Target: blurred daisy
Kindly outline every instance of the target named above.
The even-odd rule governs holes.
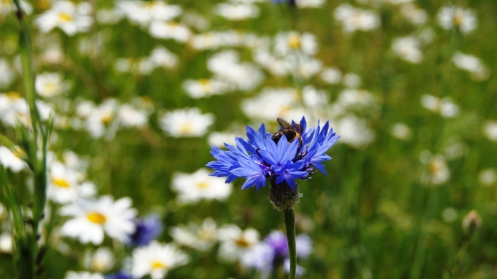
[[[410,129],[406,124],[402,123],[397,123],[395,124],[394,124],[391,130],[391,134],[398,139],[402,140],[406,140],[410,139],[411,135],[411,133]]]
[[[410,3],[406,3],[401,6],[401,12],[405,18],[407,18],[411,23],[416,25],[420,25],[425,23],[427,19],[427,14],[425,11],[414,4]]]
[[[473,11],[469,9],[465,9],[461,7],[449,6],[445,6],[447,7],[442,7],[437,15],[437,19],[440,26],[444,29],[451,29],[455,27],[460,29],[462,33],[468,33],[476,29],[477,25],[477,20],[475,15]]]
[[[445,157],[440,154],[433,155],[428,151],[425,150],[421,153],[420,158],[421,162],[427,166],[425,170],[421,175],[421,181],[428,184],[439,185],[444,183],[448,181],[450,177],[450,171],[446,163]]]
[[[165,277],[170,270],[178,266],[185,265],[188,261],[188,256],[177,248],[174,244],[169,244],[163,245],[154,241],[148,246],[138,248],[133,251],[132,258],[132,267],[131,271],[132,275],[138,278],[142,278],[143,276],[148,275],[153,279],[161,279]]]
[[[342,77],[342,73],[339,69],[335,68],[324,68],[321,73],[320,76],[323,81],[329,84],[336,84],[340,83]]]
[[[188,79],[183,82],[183,88],[187,94],[191,97],[195,99],[212,96],[213,95],[225,93],[229,86],[226,82],[221,81],[213,79],[204,79],[196,80]]]
[[[24,152],[18,147],[17,147],[12,151],[6,147],[2,146],[0,146],[0,164],[2,164],[4,168],[9,169],[14,172],[19,172],[24,169],[28,169],[28,166],[22,158],[22,157],[26,156]]]
[[[449,97],[445,97],[441,99],[435,96],[427,94],[423,94],[421,100],[422,106],[429,110],[433,112],[439,113],[443,117],[449,118],[453,118],[459,115],[459,108]]]
[[[316,38],[313,34],[309,33],[305,33],[301,34],[295,31],[285,32],[277,34],[274,40],[275,44],[275,52],[280,55],[284,56],[298,51],[308,55],[313,55],[317,53],[318,44]]]
[[[452,58],[452,60],[456,66],[461,69],[471,73],[471,76],[474,80],[479,81],[487,79],[489,75],[488,69],[478,57],[471,55],[465,54],[461,52],[457,51]]]
[[[13,250],[13,239],[11,234],[6,232],[3,232],[0,236],[0,254],[4,253],[7,254],[11,254]]]
[[[483,129],[484,135],[491,141],[497,141],[497,121],[490,120],[492,121],[488,121],[484,124]]]
[[[375,134],[373,130],[369,126],[369,122],[365,119],[359,118],[352,114],[348,114],[341,118],[334,121],[335,131],[340,134],[340,141],[352,147],[357,148],[363,148],[374,140]]]
[[[342,81],[345,86],[349,88],[356,88],[360,86],[361,84],[361,77],[358,75],[354,73],[348,73],[343,76]]]
[[[207,62],[207,66],[209,70],[215,74],[216,79],[230,84],[237,89],[245,91],[251,90],[258,86],[262,82],[263,76],[259,69],[251,63],[244,63],[239,61],[239,56],[237,52],[231,50],[227,50],[214,54]]]
[[[150,26],[149,31],[151,36],[155,38],[164,39],[173,39],[179,42],[187,42],[191,35],[191,31],[187,26],[174,22],[153,21]]]
[[[64,279],[104,279],[104,277],[103,275],[99,273],[81,272],[68,271],[65,276]]]
[[[405,37],[401,37],[394,40],[392,44],[392,49],[395,54],[402,59],[411,63],[417,64],[420,63],[423,57],[423,54],[420,49],[420,45],[419,41],[415,38],[411,36],[407,36]]]
[[[252,119],[265,120],[273,120],[279,117],[289,119],[297,119],[303,115],[302,110],[299,110],[300,99],[297,91],[292,88],[265,88],[261,93],[254,97],[243,101],[241,107],[245,114]]]
[[[113,99],[107,99],[102,103],[98,106],[92,108],[90,113],[87,116],[85,123],[85,128],[90,134],[93,138],[99,138],[105,135],[107,139],[112,139],[117,128],[117,122],[113,121],[115,120],[119,105],[117,100]]]
[[[325,0],[297,0],[296,3],[298,8],[318,8],[322,7],[325,2]]]
[[[171,68],[175,67],[178,63],[178,59],[176,55],[168,50],[164,47],[160,46],[157,46],[152,50],[151,54],[148,59],[153,63],[156,67]]]
[[[52,97],[57,96],[63,93],[69,89],[71,85],[67,82],[64,82],[60,74],[56,73],[44,73],[36,75],[35,87],[36,91],[40,96],[45,97]]]
[[[247,3],[220,3],[215,6],[214,11],[217,14],[229,20],[235,21],[242,20],[250,18],[256,18],[259,14],[259,9],[257,6]]]
[[[13,1],[3,0],[4,1],[0,1],[0,16],[5,16],[11,14],[15,11],[17,11],[17,9]],[[32,8],[31,4],[23,0],[20,1],[20,2],[23,12],[29,15],[32,13]]]
[[[48,198],[57,203],[67,203],[75,201],[77,198],[82,197],[88,198],[94,196],[97,192],[94,184],[87,181],[80,184],[79,178],[77,173],[63,165],[61,162],[54,162],[50,164],[48,188]]]
[[[214,121],[214,117],[211,113],[202,114],[198,108],[186,108],[163,113],[159,119],[160,125],[163,130],[171,136],[176,137],[198,137],[202,136],[207,133],[208,128]]]
[[[104,273],[110,271],[113,267],[115,263],[115,258],[112,252],[109,248],[105,247],[101,247],[92,251],[88,250],[83,257],[83,265],[86,269],[91,270],[96,272],[100,272]]]
[[[130,104],[124,104],[119,107],[117,114],[120,124],[126,127],[142,128],[148,124],[148,118],[149,112],[145,110],[141,110],[136,108]]]
[[[202,199],[211,200],[211,199],[224,200],[231,194],[232,185],[227,183],[223,179],[215,177],[209,176],[210,172],[206,169],[202,168],[192,174],[181,173],[177,173],[173,175],[171,188],[178,193],[178,202],[183,203],[195,203]]]
[[[481,185],[486,186],[490,186],[494,184],[497,180],[497,173],[495,169],[491,168],[488,168],[481,171],[480,172],[478,176],[478,180]]]
[[[15,77],[15,73],[13,69],[9,66],[9,64],[6,59],[0,58],[0,71],[3,75],[0,75],[0,88],[5,87],[6,87],[11,84]],[[7,2],[11,3],[11,0]]]
[[[65,33],[71,36],[79,32],[83,32],[88,31],[92,23],[91,11],[92,9],[90,4],[86,2],[83,2],[77,5],[70,1],[62,0],[54,3],[52,7],[36,18],[35,21],[42,33],[46,33],[57,27],[61,29]]]
[[[176,243],[201,251],[205,251],[211,248],[217,241],[218,236],[217,227],[215,222],[212,218],[208,218],[203,221],[201,225],[190,223],[186,226],[187,225],[180,225],[176,227],[172,227],[169,232],[172,237]]]
[[[359,30],[365,31],[370,30],[377,28],[380,24],[380,19],[376,12],[356,8],[348,4],[341,4],[335,9],[334,14],[335,19],[336,19],[342,23],[345,32],[350,33]]]
[[[208,141],[209,146],[216,146],[221,148],[225,148],[225,143],[233,145],[235,144],[235,137],[240,136],[230,132],[213,132],[208,135],[207,143]]]
[[[182,8],[177,5],[170,5],[165,2],[161,1],[122,1],[117,5],[124,13],[127,18],[132,22],[140,25],[145,26],[155,21],[169,21],[178,16],[182,13]]]
[[[219,258],[224,261],[231,262],[242,260],[246,253],[250,251],[255,245],[259,243],[259,232],[253,228],[249,228],[245,230],[241,230],[238,226],[234,225],[225,225],[218,230],[218,236],[221,243],[218,253]]]
[[[111,196],[104,196],[95,201],[80,199],[69,205],[65,206],[60,210],[60,215],[73,217],[63,225],[60,231],[62,235],[79,239],[83,243],[91,243],[98,245],[102,243],[104,238],[104,232],[111,237],[123,242],[127,240],[129,236],[135,231],[135,225],[133,221],[137,213],[135,209],[131,208],[131,198],[122,198],[114,202]]]

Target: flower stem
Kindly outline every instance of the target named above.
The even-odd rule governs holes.
[[[289,250],[290,264],[289,279],[295,279],[296,277],[297,256],[296,249],[296,242],[295,216],[294,211],[292,208],[283,210],[286,229],[288,246]]]

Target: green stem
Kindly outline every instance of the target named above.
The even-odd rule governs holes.
[[[289,279],[295,279],[296,277],[297,256],[296,249],[296,239],[295,218],[294,209],[286,209],[282,212],[284,212],[284,217],[286,229],[290,260],[290,264]]]

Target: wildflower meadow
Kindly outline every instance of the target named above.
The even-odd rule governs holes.
[[[382,279],[497,278],[497,80],[495,76],[497,61],[497,2],[489,0],[353,0],[152,0],[0,0],[0,278],[103,279],[221,278],[226,279],[341,278]]]

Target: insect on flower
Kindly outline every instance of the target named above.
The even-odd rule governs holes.
[[[220,177],[227,177],[226,184],[240,177],[247,179],[242,188],[256,187],[257,189],[264,187],[268,178],[272,185],[282,185],[297,193],[296,179],[306,180],[318,170],[326,174],[323,162],[332,159],[326,153],[339,137],[329,125],[327,121],[322,127],[318,124],[316,128],[308,128],[304,116],[298,124],[294,122],[290,124],[280,118],[276,119],[282,128],[273,134],[267,133],[263,123],[258,132],[247,126],[247,140],[240,138],[235,138],[236,146],[225,144],[227,151],[222,150],[213,146],[211,153],[217,160],[211,162],[206,165],[216,171],[210,175]]]

